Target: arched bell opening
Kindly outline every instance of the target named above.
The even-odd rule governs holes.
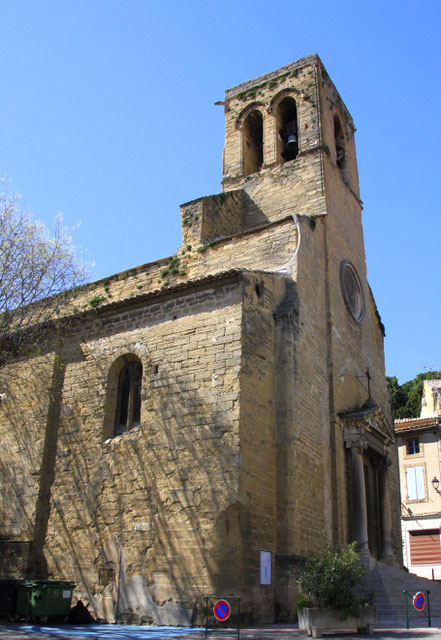
[[[346,144],[342,126],[339,118],[336,114],[334,117],[334,132],[335,150],[335,154],[336,163],[340,170],[346,169]]]
[[[263,162],[263,121],[262,114],[257,110],[253,110],[246,118],[243,125],[243,169],[246,176],[258,172],[262,166]]]
[[[279,104],[276,112],[278,136],[278,155],[280,163],[287,162],[296,158],[298,154],[298,127],[296,101],[291,97],[287,95]]]

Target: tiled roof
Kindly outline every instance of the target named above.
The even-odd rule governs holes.
[[[399,419],[395,420],[394,425],[395,432],[408,431],[429,427],[437,426],[439,424],[436,416],[430,416],[432,417],[418,418],[407,418]]]

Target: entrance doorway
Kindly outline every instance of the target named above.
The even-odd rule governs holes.
[[[380,467],[381,458],[368,450],[364,456],[364,472],[366,496],[366,505],[368,525],[368,546],[371,555],[377,559],[381,557],[381,543],[382,539],[381,524],[381,505],[380,482],[381,480]]]

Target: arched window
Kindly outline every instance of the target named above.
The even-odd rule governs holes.
[[[292,97],[288,96],[281,100],[278,106],[276,115],[277,119],[278,139],[279,147],[278,151],[279,161],[282,163],[295,159],[298,154],[298,130],[296,102]]]
[[[263,163],[263,120],[262,115],[259,110],[254,110],[245,119],[243,127],[243,166],[245,175],[249,175],[259,171]]]
[[[345,139],[341,123],[339,118],[336,114],[334,117],[334,133],[336,156],[336,163],[340,170],[344,169],[346,166],[346,150]]]
[[[116,410],[115,414],[114,435],[119,435],[140,424],[141,396],[142,366],[138,360],[133,360],[124,365],[120,372],[118,377]]]

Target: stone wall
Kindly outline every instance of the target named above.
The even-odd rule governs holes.
[[[238,282],[199,291],[143,307],[102,316],[71,329],[64,342],[61,356],[63,377],[55,460],[41,472],[54,477],[50,492],[41,500],[40,511],[46,513],[39,523],[46,531],[36,531],[31,522],[25,535],[46,540],[44,549],[35,547],[32,568],[55,577],[68,577],[78,582],[77,594],[92,602],[97,614],[108,619],[129,605],[141,616],[151,617],[155,622],[190,622],[196,600],[206,590],[216,590],[226,542],[219,546],[219,519],[237,502],[239,439],[239,373],[241,345],[241,294]],[[142,417],[140,426],[123,435],[108,440],[103,432],[106,411],[108,374],[113,363],[127,353],[137,354],[143,366]],[[22,503],[18,505],[14,529],[11,524],[3,533],[22,540],[23,530],[17,523],[25,520],[36,494],[28,484],[23,468],[30,460],[12,441],[3,445],[13,459],[8,466],[11,481],[20,474],[24,481],[13,486],[20,491]],[[28,424],[14,425],[15,438],[20,428],[38,428],[36,418],[44,407],[36,389],[29,411]],[[37,473],[41,462],[38,438],[22,435],[28,445],[36,440],[34,452]],[[3,418],[4,432],[12,432],[9,414]]]
[[[54,372],[54,353],[48,353],[24,359],[3,369],[3,378],[7,383],[0,409],[0,467],[1,471],[0,480],[1,529],[0,540],[12,540],[28,543],[32,540],[35,526],[37,503],[44,463],[47,458],[49,445],[46,435],[49,421],[49,411],[51,403],[51,389]],[[7,567],[5,572],[14,574],[14,566]]]
[[[133,614],[140,621],[168,624],[200,622],[203,595],[241,595],[244,620],[270,623],[276,618],[292,621],[297,590],[296,580],[304,559],[327,544],[341,544],[353,539],[353,497],[345,414],[362,409],[370,397],[377,403],[375,413],[358,428],[379,432],[385,449],[393,443],[392,422],[384,373],[383,330],[367,281],[352,120],[316,55],[227,91],[223,192],[182,205],[183,243],[175,255],[87,285],[71,294],[57,323],[42,328],[43,341],[8,369],[9,388],[0,409],[2,513],[0,540],[2,577],[27,574],[73,579],[78,585],[75,593],[108,620]],[[130,359],[142,364],[141,423],[122,435],[114,435],[119,373]],[[277,108],[284,96],[296,97],[300,149],[296,158],[283,163],[278,137]],[[256,173],[245,176],[242,122],[256,109],[264,120],[263,166]],[[342,262],[349,261],[358,274],[365,307],[364,318],[356,320],[343,296],[340,275]],[[399,493],[396,459],[392,455],[387,476],[392,515],[392,536],[396,559],[400,560]],[[261,549],[272,552],[273,584],[259,584],[259,553]],[[344,161],[338,158],[338,144],[345,145]]]

